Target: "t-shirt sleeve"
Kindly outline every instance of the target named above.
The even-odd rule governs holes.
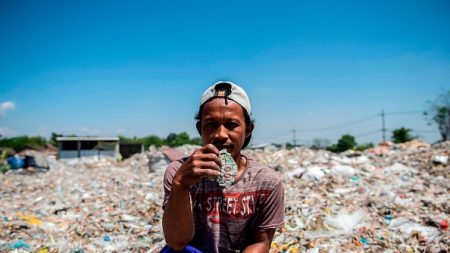
[[[169,198],[170,193],[173,179],[176,173],[181,165],[181,162],[179,161],[175,161],[171,163],[170,163],[166,169],[164,176],[163,182],[164,188],[164,197],[162,207],[164,209],[166,205]]]
[[[262,202],[261,207],[257,213],[255,219],[255,224],[254,228],[255,232],[263,231],[269,229],[273,229],[280,228],[284,226],[284,190],[283,185],[281,180],[280,180],[266,198]]]

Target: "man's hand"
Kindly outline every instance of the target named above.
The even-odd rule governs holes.
[[[219,151],[214,145],[209,144],[198,149],[183,163],[174,176],[170,194],[167,204],[164,210],[163,219],[163,226],[165,239],[167,243],[172,249],[181,250],[185,247],[192,238],[194,234],[194,222],[193,218],[189,188],[200,180],[205,177],[214,177],[220,175],[220,167],[221,163],[218,155]]]
[[[270,229],[268,230],[262,231],[257,233],[252,237],[253,243],[246,247],[243,252],[246,253],[268,253],[270,249],[271,244],[275,231],[275,229]]]
[[[175,175],[173,181],[173,186],[182,188],[187,189],[192,185],[196,183],[205,177],[216,177],[220,175],[220,170],[221,162],[219,156],[219,151],[213,144],[208,144],[194,151],[192,155],[182,164],[180,168]]]

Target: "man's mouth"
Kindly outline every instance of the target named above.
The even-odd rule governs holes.
[[[225,149],[228,151],[229,151],[233,148],[229,145],[215,145],[219,151]]]

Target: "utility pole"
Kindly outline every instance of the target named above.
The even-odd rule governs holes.
[[[293,132],[293,145],[295,148],[296,144],[296,130],[294,127]]]
[[[382,125],[382,139],[384,143],[386,140],[386,135],[385,120],[385,115],[384,110],[383,108],[381,113]]]

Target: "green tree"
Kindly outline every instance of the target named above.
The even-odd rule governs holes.
[[[338,141],[337,144],[334,144],[327,148],[327,150],[334,152],[341,152],[354,148],[357,144],[354,137],[351,135],[345,134],[347,135],[343,135]]]
[[[329,147],[330,141],[330,140],[325,138],[315,138],[311,141],[313,142],[313,147],[317,149],[325,149],[328,145]]]
[[[177,138],[177,134],[173,133],[170,133],[166,138],[164,141],[164,144],[172,147],[174,146],[175,140]]]
[[[428,118],[429,124],[437,124],[439,130],[441,135],[441,140],[444,141],[450,140],[450,89],[448,91],[439,96],[434,102],[429,102],[430,106],[428,110],[423,113]]]
[[[16,136],[18,137],[5,138],[1,138],[0,141],[0,147],[6,147],[14,149],[17,153],[28,148],[37,149],[41,149],[45,147],[47,143],[46,139],[40,136],[29,137],[27,136]]]
[[[52,132],[51,135],[49,142],[52,145],[57,146],[57,144],[58,144],[56,139],[58,138],[56,137],[61,137],[64,135],[60,134],[59,134]]]
[[[191,142],[191,140],[189,136],[186,132],[182,132],[178,134],[172,133],[167,136],[166,141],[165,141],[168,146],[173,147],[180,146],[186,144],[190,144]]]
[[[374,144],[372,143],[367,143],[365,144],[361,144],[355,147],[355,150],[359,151],[363,151],[374,147]]]
[[[164,143],[162,139],[158,136],[154,135],[150,135],[143,138],[142,139],[143,145],[144,143],[144,148],[147,150],[149,146],[153,145],[157,147],[161,147]]]
[[[410,141],[415,138],[409,133],[413,130],[407,128],[401,127],[401,128],[393,130],[392,132],[392,136],[391,138],[394,143],[402,143]]]
[[[175,140],[174,144],[176,144],[173,146],[180,146],[186,144],[190,144],[190,136],[185,132],[181,132],[183,133],[178,134],[176,139]]]
[[[195,145],[197,145],[202,146],[203,144],[203,142],[201,138],[199,137],[195,137],[191,139],[190,144]]]
[[[123,136],[119,136],[119,139],[121,143],[141,143],[144,145],[144,149],[146,149],[147,150],[149,146],[153,145],[157,147],[162,147],[160,146],[164,145],[164,141],[158,136],[154,135],[150,135],[148,136],[147,136],[140,138],[135,137],[131,138]]]

